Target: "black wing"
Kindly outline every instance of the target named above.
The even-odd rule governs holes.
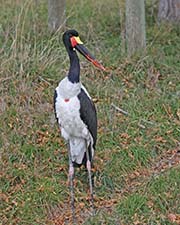
[[[57,91],[55,89],[54,96],[53,101],[54,99],[53,103],[54,111],[57,122],[58,122],[58,120],[56,110],[55,103],[56,105],[57,95]]]
[[[94,144],[93,142],[93,147],[95,150],[95,146],[97,138],[97,118],[96,109],[94,104],[83,89],[80,90],[82,91],[78,94],[78,98],[80,102],[80,116],[83,121],[87,126],[87,127],[91,134],[93,138]]]

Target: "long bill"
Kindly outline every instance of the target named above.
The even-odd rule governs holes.
[[[106,70],[102,64],[98,62],[95,58],[88,50],[83,44],[77,44],[75,47],[83,56],[97,67],[102,70],[104,71]]]
[[[77,37],[74,36],[70,38],[71,43],[72,47],[77,49],[83,56],[97,67],[104,71],[106,70],[102,64],[98,62],[95,58],[88,50],[83,44],[83,42],[79,39],[81,38]]]

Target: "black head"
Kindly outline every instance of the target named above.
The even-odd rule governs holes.
[[[78,37],[79,35],[77,31],[73,29],[72,30],[68,30],[64,33],[62,38],[63,42],[67,49],[68,48],[73,48],[71,44],[71,38],[74,37]]]
[[[83,56],[97,67],[101,69],[101,70],[105,70],[105,69],[95,58],[85,47],[79,37],[79,35],[77,31],[72,29],[73,30],[67,30],[63,35],[63,42],[69,54],[75,49],[83,55]]]

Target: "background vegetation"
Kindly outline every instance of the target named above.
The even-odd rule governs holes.
[[[128,58],[122,52],[120,35],[122,26],[119,12],[123,7],[123,1],[94,0],[90,1],[67,0],[67,28],[74,28],[79,31],[81,38],[89,49],[108,68],[106,73],[100,72],[81,57],[81,78],[96,103],[98,114],[98,140],[95,161],[95,204],[97,212],[95,217],[91,218],[88,197],[88,185],[86,173],[83,169],[76,171],[76,212],[78,224],[154,224],[180,224],[180,170],[179,166],[180,158],[180,101],[180,63],[179,59],[180,45],[179,38],[180,32],[179,27],[174,27],[170,25],[159,26],[156,22],[156,8],[147,1],[146,9],[147,25],[147,49],[145,53]],[[65,144],[59,136],[59,132],[54,119],[53,108],[53,98],[54,90],[60,79],[64,77],[68,69],[69,61],[64,47],[61,40],[61,33],[50,35],[47,28],[47,8],[46,1],[0,0],[0,17],[0,115],[1,193],[0,224],[38,225],[43,224],[68,224],[71,220],[71,213],[69,205],[69,193],[67,181],[68,162]],[[122,114],[114,105],[126,111],[128,115]]]

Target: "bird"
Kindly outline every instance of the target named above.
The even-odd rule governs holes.
[[[81,82],[80,77],[80,65],[79,58],[77,52],[81,54],[89,61],[101,70],[105,71],[105,67],[99,62],[95,58],[84,45],[79,36],[78,32],[73,29],[64,32],[62,39],[69,57],[70,63],[69,70],[67,74],[59,83],[55,90],[54,97],[54,109],[56,118],[60,129],[61,135],[65,140],[67,144],[69,161],[69,169],[68,176],[70,184],[71,205],[73,216],[74,217],[75,210],[74,201],[74,186],[73,184],[75,167],[84,165],[88,173],[91,202],[93,208],[93,187],[91,174],[92,164],[97,138],[97,115],[95,106],[87,90]]]

